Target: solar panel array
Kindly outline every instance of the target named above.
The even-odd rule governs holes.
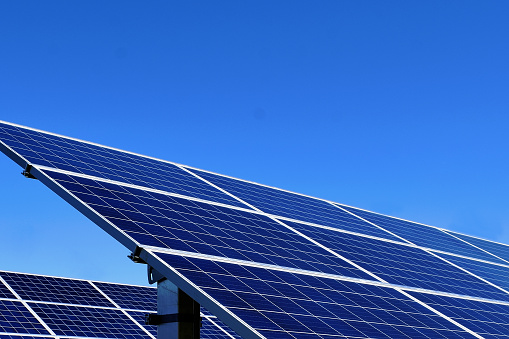
[[[157,326],[144,324],[145,314],[157,312],[157,288],[55,277],[0,271],[0,339],[13,338],[17,339],[38,338],[76,338],[155,339]],[[209,339],[240,338],[230,330],[215,317],[203,308],[202,319],[201,337]]]
[[[0,126],[0,149],[22,167],[32,166],[30,173],[131,250],[141,249],[141,257],[241,336],[251,338],[495,338],[509,338],[509,246],[456,233],[327,201],[132,153],[3,122]]]

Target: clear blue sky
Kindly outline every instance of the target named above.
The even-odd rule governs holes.
[[[509,2],[503,1],[254,1],[43,1],[13,1],[0,3],[0,119],[108,145],[355,206],[502,242],[509,243],[508,117],[509,99]],[[0,156],[0,226],[2,249],[0,269],[122,282],[146,283],[144,267],[130,263],[125,249],[37,181],[23,179],[17,166],[4,155]]]

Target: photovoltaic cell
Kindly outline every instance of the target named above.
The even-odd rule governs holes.
[[[369,279],[370,276],[269,218],[263,215],[145,191],[54,172],[46,171],[56,181],[141,244],[160,247],[282,266]]]
[[[354,232],[396,240],[398,239],[388,233],[363,221],[356,218],[325,201],[281,190],[218,175],[193,169],[189,169],[203,178],[240,198],[244,201],[261,210],[267,213],[303,221],[341,229]]]
[[[0,272],[0,276],[17,292],[23,300],[40,301],[96,306],[113,307],[113,305],[90,284],[86,281],[56,278],[52,277],[6,272]]]
[[[335,337],[364,338],[469,338],[470,335],[397,291],[392,289],[287,272],[268,270],[263,268],[240,266],[235,264],[214,262],[203,259],[189,258],[165,254],[157,254],[189,279],[199,284],[200,288],[268,338],[331,338]]]
[[[17,152],[32,164],[45,166],[131,184],[193,197],[236,206],[247,207],[233,198],[200,180],[176,166],[170,163],[149,158],[67,138],[39,132],[24,128],[4,124],[0,122],[0,140]]]
[[[92,338],[112,338],[133,339],[145,337],[146,335],[137,324],[133,323],[128,317],[119,310],[105,309],[85,307],[80,307],[69,305],[63,305],[38,303],[30,306],[57,335],[74,336]]]
[[[509,266],[504,266],[498,265],[462,258],[457,257],[449,255],[440,254],[440,256],[455,264],[484,279],[491,282],[509,292]]]
[[[136,321],[142,326],[146,329],[155,337],[157,337],[157,326],[155,325],[145,325],[145,315],[148,313],[157,313],[155,312],[140,312],[128,311],[128,314]]]
[[[238,339],[242,338],[225,325],[211,313],[206,310],[207,309],[202,308],[201,312],[202,316],[202,326],[200,335],[201,339],[217,339],[228,338]]]
[[[445,231],[451,234],[468,242],[471,244],[491,253],[505,260],[499,263],[508,264],[509,260],[509,246],[507,245],[490,241],[453,232],[449,231]]]
[[[124,309],[140,310],[153,311],[157,310],[157,290],[153,288],[137,286],[108,283],[102,283],[94,282],[94,284],[119,306]]]
[[[452,237],[448,234],[436,228],[399,219],[357,209],[340,205],[343,208],[389,231],[402,237],[419,246],[475,258],[496,262],[503,263],[503,261],[468,244]]]
[[[0,300],[0,332],[9,333],[14,334],[14,333],[37,334],[50,334],[37,320],[22,303],[18,301]]]
[[[447,316],[470,329],[485,338],[509,338],[509,305],[504,305],[457,298],[412,292],[411,294],[435,308]]]
[[[422,250],[422,249],[349,234],[345,234],[327,229],[310,226],[304,224],[285,222],[299,231],[314,239],[390,283],[407,286],[494,299],[509,301],[509,294],[504,293],[467,273]]]
[[[14,296],[4,284],[0,281],[0,298],[9,298],[13,299],[15,298]]]

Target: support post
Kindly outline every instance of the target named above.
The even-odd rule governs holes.
[[[178,288],[168,280],[165,279],[157,283],[157,314],[160,316],[164,315],[177,314],[179,313],[179,307]],[[166,338],[167,339],[180,339],[179,322],[167,322],[165,323],[161,323],[157,325],[157,338],[160,339]]]
[[[157,314],[146,314],[146,324],[151,325],[157,325],[157,339],[200,339],[200,333],[201,322],[200,311],[200,305],[194,300],[158,272],[148,265],[148,279],[151,284],[157,282]]]
[[[157,283],[157,315],[152,315],[147,318],[147,323],[157,325],[157,339],[200,339],[200,327],[201,323],[200,312],[200,305],[167,279],[163,279]]]

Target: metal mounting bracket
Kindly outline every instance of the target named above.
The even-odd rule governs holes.
[[[167,323],[172,323],[176,322],[183,323],[192,323],[199,322],[201,328],[201,317],[197,317],[192,314],[181,314],[177,313],[160,315],[151,313],[145,315],[145,325],[159,325]]]
[[[158,283],[166,279],[167,278],[149,265],[147,265],[147,270],[148,280],[149,284],[153,284],[157,282]]]
[[[141,260],[140,256],[142,249],[141,247],[137,246],[135,250],[129,255],[127,257],[133,261],[133,262],[138,263],[146,264],[146,263],[142,258]]]
[[[27,164],[23,172],[20,173],[27,178],[33,179],[37,179],[30,173],[31,168],[32,170],[32,165],[28,164]]]

